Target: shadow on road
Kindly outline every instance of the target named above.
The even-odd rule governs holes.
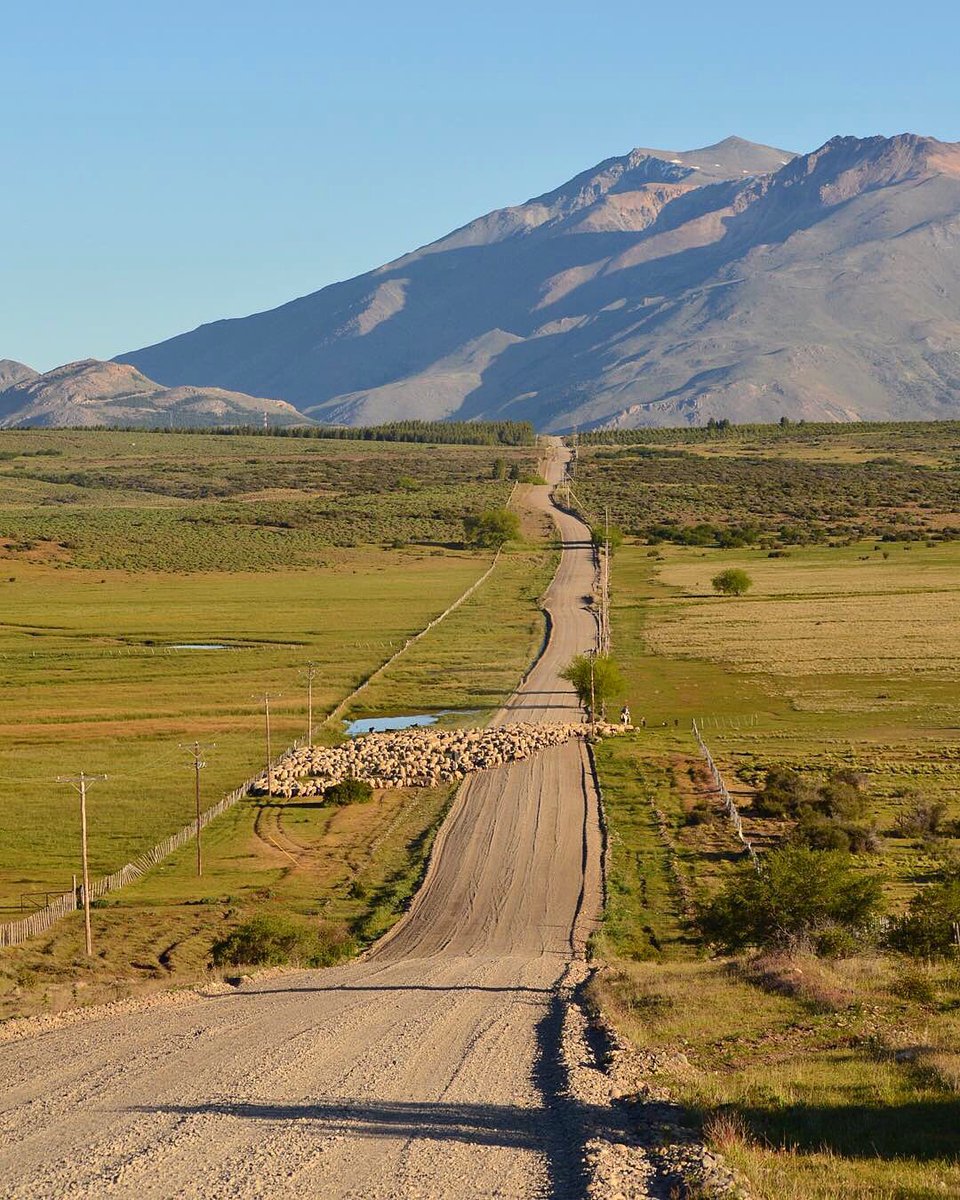
[[[562,1145],[557,1135],[555,1113],[544,1109],[462,1102],[376,1101],[365,1099],[336,1098],[305,1103],[208,1101],[191,1104],[165,1104],[133,1106],[128,1112],[188,1115],[219,1115],[253,1121],[300,1121],[314,1124],[318,1135],[350,1135],[362,1138],[390,1138],[431,1140],[532,1150],[545,1156],[550,1165],[554,1196],[579,1197],[585,1189],[579,1182],[573,1191],[561,1184],[573,1178],[569,1170],[556,1171],[552,1160]],[[603,1121],[603,1111],[598,1109],[593,1115],[595,1123]],[[564,1159],[576,1153],[574,1146],[563,1150]]]

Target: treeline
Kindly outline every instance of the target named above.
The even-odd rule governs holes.
[[[312,439],[490,446],[527,446],[535,444],[536,436],[532,423],[515,421],[455,422],[409,420],[362,427],[328,426],[289,426],[267,427],[248,425],[225,427],[158,427],[148,431],[157,433],[210,434],[229,436],[261,436]]]
[[[65,426],[55,428],[71,432],[117,432],[192,435],[248,436],[468,445],[487,446],[532,446],[537,440],[532,423],[516,421],[462,421],[456,422],[409,420],[362,427],[311,425],[266,426],[249,424],[232,426],[170,425],[146,427],[138,425],[121,425]],[[25,426],[16,428],[16,432],[51,432],[51,427]]]
[[[408,420],[363,427],[322,426],[310,428],[292,428],[279,431],[282,435],[354,440],[495,446],[527,446],[535,444],[536,436],[532,423],[513,421],[456,422]]]

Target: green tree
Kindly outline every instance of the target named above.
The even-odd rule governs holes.
[[[520,535],[520,524],[518,515],[506,508],[498,508],[475,514],[469,514],[463,518],[467,544],[485,548],[499,548],[507,542],[518,539]]]
[[[601,524],[591,527],[591,539],[595,546],[602,547],[608,537],[611,551],[617,550],[622,544],[624,536],[621,528],[611,523],[608,528],[605,524]]]
[[[740,596],[746,593],[752,585],[751,577],[743,570],[738,568],[728,568],[715,575],[711,581],[714,590],[721,594],[726,595]]]
[[[748,862],[726,884],[722,890],[699,911],[699,925],[707,940],[725,951],[737,951],[750,946],[767,947],[788,943],[791,939],[808,938],[822,951],[837,946],[837,931],[848,937],[866,932],[882,911],[882,891],[880,877],[855,871],[847,854],[833,850],[818,850],[790,844],[763,856],[758,871]]]
[[[585,709],[589,710],[592,695],[596,711],[603,714],[608,704],[612,704],[623,696],[625,691],[625,682],[619,667],[610,654],[582,654],[576,656],[560,674],[562,678],[573,684],[580,703]]]

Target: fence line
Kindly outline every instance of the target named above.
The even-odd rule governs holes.
[[[421,630],[406,640],[401,647],[375,669],[346,697],[333,709],[326,719],[327,724],[332,723],[342,716],[359,695],[376,679],[389,668],[413,645],[427,634],[446,617],[458,608],[476,592],[494,571],[501,557],[501,549],[498,549],[490,566],[469,588],[446,609],[435,617]]]
[[[759,870],[759,860],[753,845],[744,834],[742,818],[737,807],[707,746],[702,737],[696,719],[692,725],[695,738],[711,772],[713,779],[739,842],[740,841],[754,866]]]
[[[140,878],[196,836],[197,822],[193,820],[114,872],[90,883],[90,899],[97,899]],[[30,938],[46,931],[66,915],[77,910],[82,903],[82,888],[60,895],[44,908],[22,919],[0,925],[0,947],[8,947],[20,944]],[[201,814],[200,819],[201,830],[241,800],[259,775],[250,778]],[[300,746],[299,739],[276,759],[276,764]]]

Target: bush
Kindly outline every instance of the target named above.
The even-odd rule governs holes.
[[[859,854],[878,852],[880,847],[879,838],[875,826],[862,822],[851,821],[843,822],[831,817],[807,811],[798,823],[791,839],[798,844],[805,845],[814,849],[847,851]]]
[[[851,845],[850,837],[841,825],[826,817],[809,812],[798,824],[794,831],[793,840],[798,844],[818,850],[850,851]]]
[[[888,933],[888,941],[893,948],[916,957],[943,957],[958,949],[957,940],[960,929],[960,872],[954,872],[943,881],[928,887],[912,898],[906,914],[892,923]]]
[[[374,790],[368,781],[353,778],[349,778],[324,789],[323,796],[327,802],[338,805],[346,805],[354,803],[370,801]]]
[[[934,836],[939,833],[947,812],[947,806],[941,802],[923,802],[917,798],[907,810],[898,816],[895,823],[897,832],[904,837],[919,837]]]
[[[754,811],[760,816],[791,817],[812,825],[814,816],[844,823],[855,823],[864,816],[867,808],[867,796],[861,791],[862,777],[848,769],[840,769],[832,772],[824,783],[816,785],[791,768],[775,765],[767,770],[763,788],[755,795],[753,803]]]
[[[772,766],[767,772],[763,787],[755,796],[753,802],[754,811],[760,816],[777,817],[792,816],[796,813],[805,784],[802,776],[795,770],[781,766]]]
[[[293,962],[313,967],[330,965],[354,951],[354,942],[341,927],[324,924],[311,924],[281,915],[259,915],[242,924],[212,947],[212,960],[215,966],[259,966],[282,965]]]
[[[803,937],[821,952],[837,949],[837,932],[864,933],[881,913],[882,893],[879,877],[855,874],[843,852],[815,850],[804,846],[789,845],[765,855],[758,871],[747,862],[712,901],[700,909],[699,924],[706,939],[724,951],[736,951],[751,946],[763,947],[780,946]]]
[[[482,548],[499,548],[509,541],[518,539],[520,535],[520,523],[518,515],[505,507],[476,514],[468,514],[463,520],[467,544]]]
[[[743,569],[729,568],[715,575],[712,580],[712,586],[719,594],[738,596],[745,594],[752,586],[752,581],[750,577]]]

